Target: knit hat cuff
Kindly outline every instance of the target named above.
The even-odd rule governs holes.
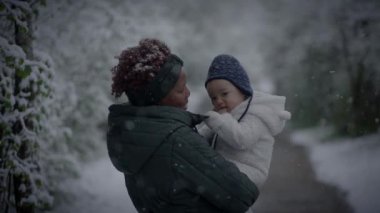
[[[207,79],[205,83],[205,87],[207,88],[207,85],[210,81],[218,79],[223,79],[229,81],[231,83],[237,88],[245,95],[249,97],[249,96],[253,96],[253,91],[252,86],[248,85],[241,85],[237,84],[229,78],[225,76],[214,76],[212,77]]]

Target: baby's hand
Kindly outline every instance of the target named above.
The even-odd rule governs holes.
[[[204,120],[206,124],[210,129],[214,129],[214,127],[217,127],[221,125],[219,124],[222,124],[221,114],[215,111],[208,111],[208,112],[204,114],[209,117],[208,118]]]

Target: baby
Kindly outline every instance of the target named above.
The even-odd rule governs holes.
[[[236,164],[238,168],[248,176],[259,188],[263,185],[267,178],[271,160],[274,141],[274,136],[278,134],[283,130],[286,120],[290,119],[291,115],[284,107],[286,98],[282,96],[277,96],[257,91],[253,92],[248,76],[246,72],[237,59],[232,56],[223,54],[215,57],[210,66],[205,84],[206,89],[214,107],[213,111],[210,111],[205,114],[209,117],[199,126],[199,133],[208,139],[212,147],[227,159]]]

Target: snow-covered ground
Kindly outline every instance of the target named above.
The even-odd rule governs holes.
[[[353,208],[356,213],[380,213],[380,204],[379,200],[380,194],[380,133],[365,136],[353,139],[346,138],[322,140],[329,132],[326,128],[319,128],[317,129],[312,129],[297,131],[292,134],[292,142],[305,146],[309,152],[309,156],[317,177],[320,181],[334,185],[339,188],[347,194],[347,201]]]
[[[355,213],[376,213],[380,212],[380,202],[378,201],[380,196],[380,133],[366,136],[354,139],[346,139],[322,140],[330,131],[321,128],[296,131],[291,135],[294,143],[302,145],[306,147],[314,169],[319,180],[339,187],[342,191],[346,192],[348,201],[355,211]],[[56,212],[107,213],[114,213],[119,212],[136,213],[125,188],[122,174],[113,167],[107,155],[102,158],[84,167],[81,178],[67,185],[78,194],[78,198],[68,206],[62,207]]]
[[[68,188],[67,190],[72,192],[77,196],[69,205],[61,206],[53,213],[66,213],[70,212],[87,213],[116,213],[120,212],[131,213],[137,213],[129,197],[124,182],[124,176],[114,168],[108,156],[104,156],[104,157],[83,167],[81,178],[73,182],[67,183]]]

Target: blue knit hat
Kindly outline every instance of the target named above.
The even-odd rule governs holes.
[[[210,66],[208,71],[208,75],[205,84],[206,87],[208,82],[214,79],[222,79],[230,81],[233,85],[237,87],[242,93],[248,96],[252,96],[253,92],[250,82],[249,78],[245,70],[240,63],[236,58],[230,55],[222,54],[215,57],[212,62]]]

